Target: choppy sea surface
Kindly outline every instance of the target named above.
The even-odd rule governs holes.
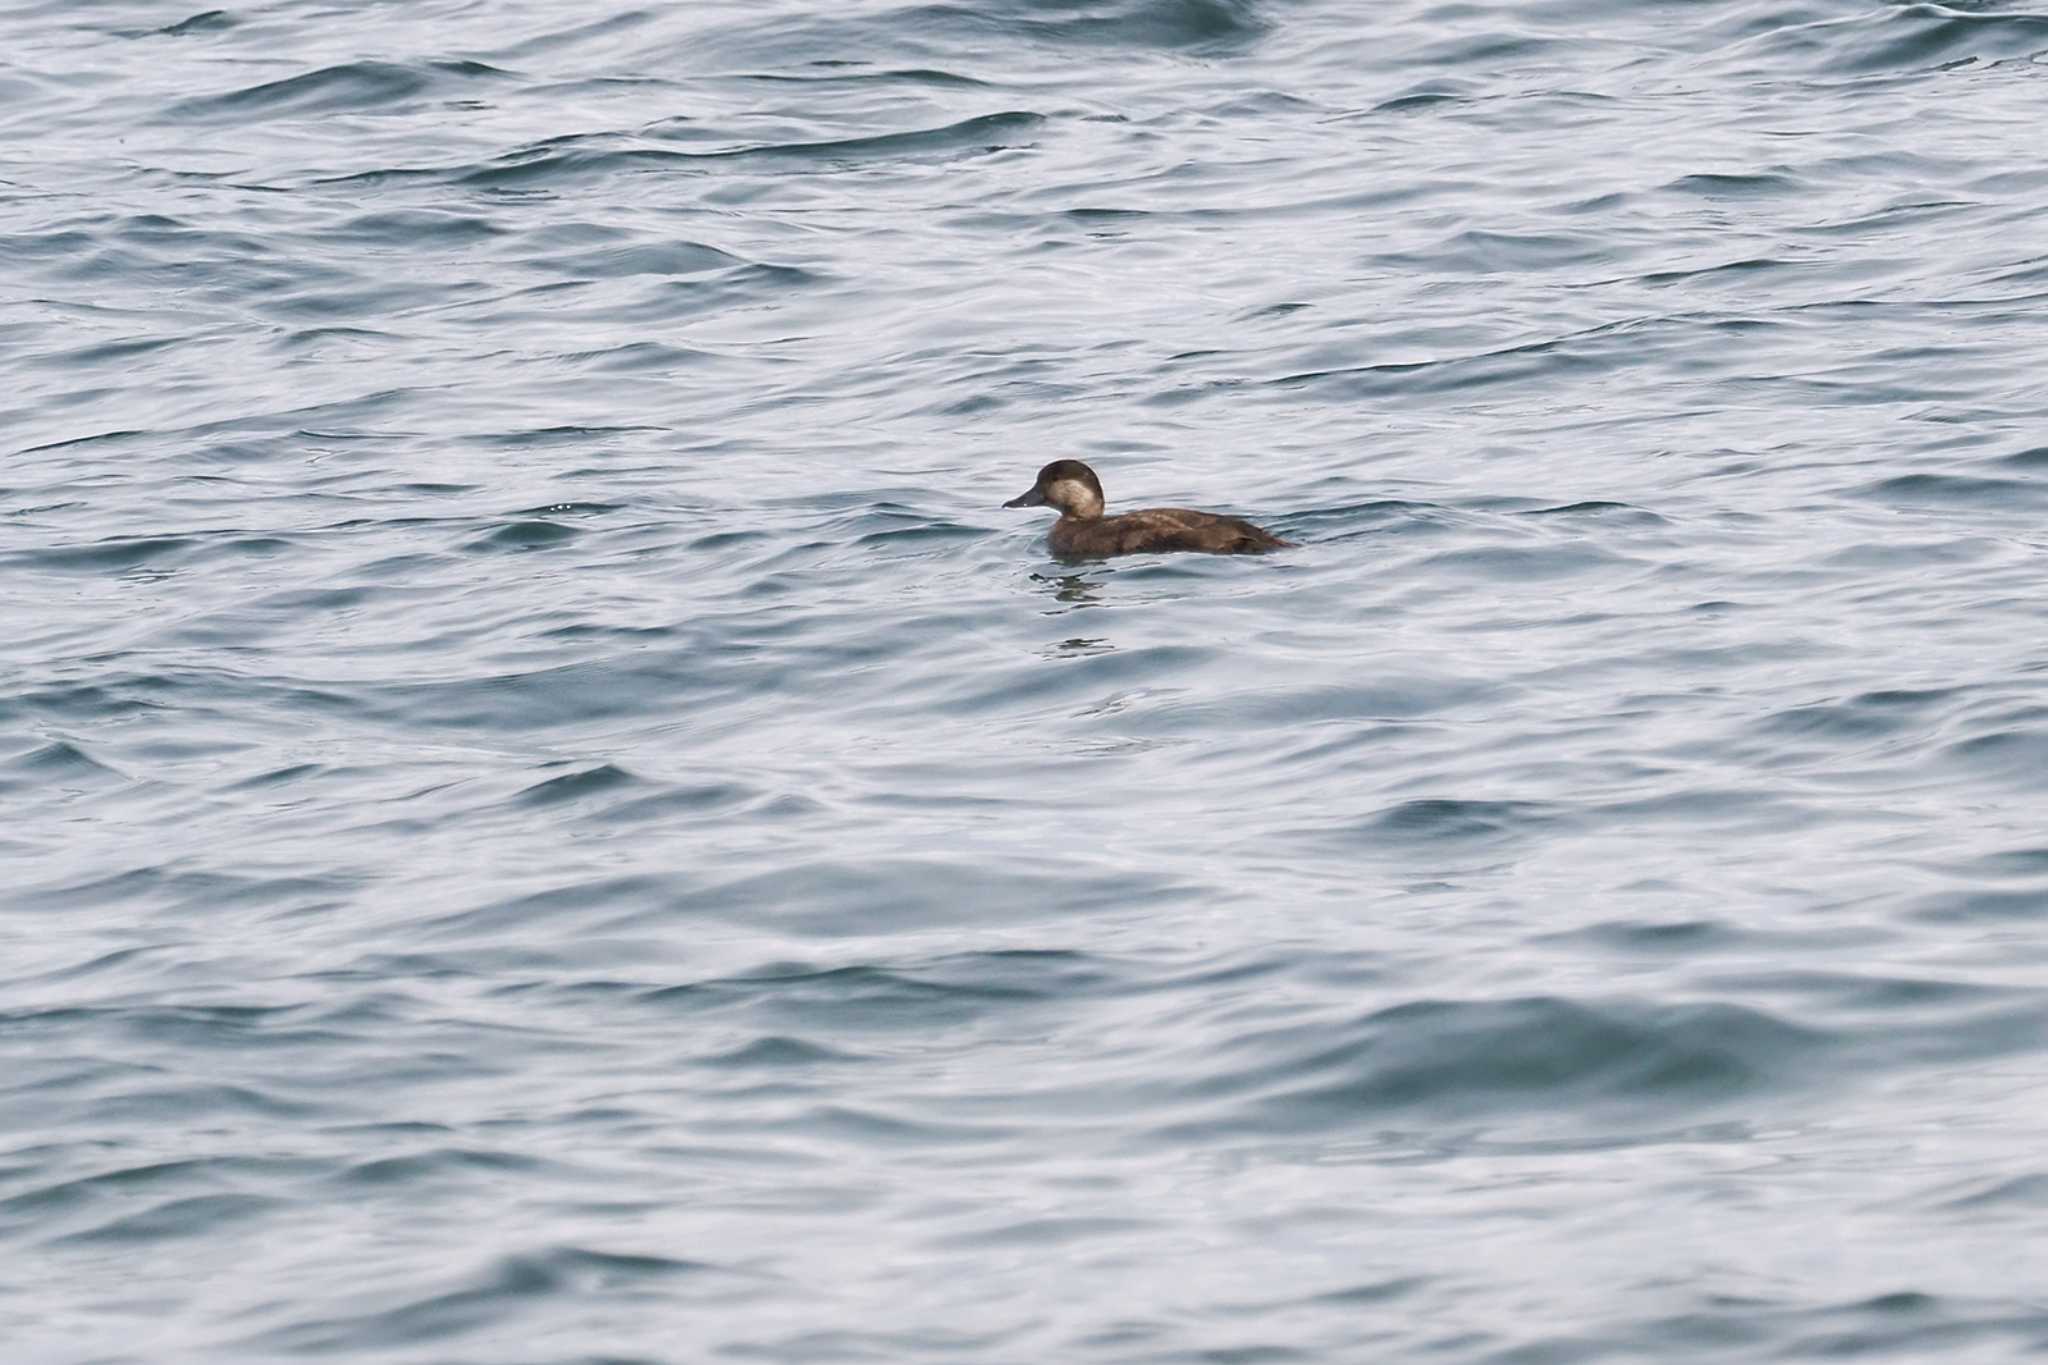
[[[2008,1361],[2048,1349],[2048,9],[2028,3],[1127,0],[259,3],[4,1],[0,35],[0,1355],[30,1365],[326,1360],[461,1365],[651,1362]],[[1049,559],[1045,514],[998,509],[1054,456],[1093,462],[1115,507],[1165,503],[1243,513],[1300,543],[1272,558]]]

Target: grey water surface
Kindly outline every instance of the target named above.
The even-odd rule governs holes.
[[[2003,1361],[2048,1352],[2048,59],[2048,7],[1847,0],[1023,0],[315,2],[0,1],[0,1358],[12,1365],[309,1360],[544,1365],[590,1362]],[[1051,561],[1044,513],[999,510],[1054,456],[1093,462],[1117,507],[1163,503],[1247,514],[1300,544],[1273,557]]]

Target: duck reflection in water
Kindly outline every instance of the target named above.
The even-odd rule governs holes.
[[[1035,573],[1030,576],[1033,582],[1051,590],[1056,605],[1047,609],[1045,614],[1054,616],[1101,605],[1102,584],[1084,574],[1066,574],[1051,576]],[[1114,652],[1116,646],[1107,639],[1096,637],[1072,637],[1040,651],[1047,657],[1066,658],[1091,656]]]
[[[1098,581],[1079,573],[1050,576],[1035,573],[1030,576],[1033,581],[1053,588],[1055,600],[1062,605],[1047,614],[1058,614],[1063,611],[1074,610],[1101,605],[1101,586]]]

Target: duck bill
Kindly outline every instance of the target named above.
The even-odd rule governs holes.
[[[1046,499],[1042,490],[1034,488],[1004,503],[1003,508],[1014,508],[1040,506],[1045,505]]]

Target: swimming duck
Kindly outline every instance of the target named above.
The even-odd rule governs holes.
[[[1064,458],[1043,466],[1031,490],[1005,503],[1004,507],[1052,506],[1062,513],[1049,534],[1050,549],[1060,557],[1085,558],[1144,552],[1190,551],[1221,554],[1260,553],[1292,545],[1241,519],[1176,508],[1145,509],[1104,517],[1105,500],[1098,476],[1086,463]]]

